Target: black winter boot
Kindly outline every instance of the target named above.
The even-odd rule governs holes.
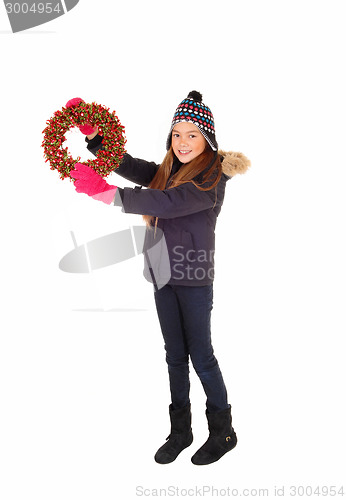
[[[182,450],[191,445],[193,438],[191,426],[191,409],[190,404],[183,408],[174,410],[170,404],[169,411],[171,423],[171,430],[170,434],[167,438],[167,442],[163,446],[159,448],[154,457],[156,462],[162,464],[167,464],[174,461]]]
[[[193,456],[191,459],[192,463],[196,465],[206,465],[217,461],[226,453],[235,447],[237,443],[237,437],[232,425],[231,408],[215,413],[210,413],[206,410],[207,421],[208,419],[209,437],[208,439],[204,444]]]

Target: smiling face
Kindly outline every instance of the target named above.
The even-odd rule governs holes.
[[[180,122],[173,127],[172,134],[172,145],[173,151],[179,160],[183,163],[187,163],[189,162],[201,154],[205,149],[206,145],[206,141],[196,125],[186,122]]]

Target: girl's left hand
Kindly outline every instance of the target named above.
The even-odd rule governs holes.
[[[92,125],[88,123],[79,126],[79,130],[90,139],[96,135],[98,131],[98,127]],[[79,98],[74,98],[69,100],[66,104],[65,107],[67,108],[75,106],[76,106],[80,103],[85,101],[84,100],[78,97]]]
[[[92,168],[77,162],[73,170],[70,171],[71,176],[74,180],[74,184],[77,192],[86,194],[91,197],[110,205],[113,201],[118,186],[109,185],[97,172],[95,172]]]

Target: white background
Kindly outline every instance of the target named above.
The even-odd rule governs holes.
[[[342,1],[233,1],[165,2],[156,0],[117,2],[83,0],[65,16],[26,32],[11,34],[4,6],[0,7],[1,81],[1,255],[2,311],[1,316],[0,385],[0,497],[4,500],[58,500],[136,498],[136,488],[194,488],[208,486],[217,489],[268,488],[273,498],[275,487],[285,486],[285,496],[290,496],[289,486],[341,486],[345,480],[345,348],[345,94],[344,51],[346,40]],[[203,393],[195,373],[191,373],[194,443],[171,465],[159,466],[152,457],[169,432],[168,411],[169,393],[163,345],[150,286],[142,277],[142,256],[89,275],[65,274],[57,267],[61,257],[73,248],[71,230],[79,243],[140,223],[141,219],[77,194],[69,180],[61,181],[44,160],[41,145],[45,122],[73,96],[114,108],[126,130],[128,153],[160,163],[164,155],[167,132],[176,106],[193,89],[199,90],[214,113],[218,141],[221,148],[243,152],[253,161],[249,172],[230,181],[217,228],[215,299],[213,314],[213,344],[227,385],[239,445],[216,464],[196,468],[189,458],[207,438]],[[75,131],[69,140],[86,159],[84,139]],[[119,186],[130,185],[113,174],[111,180]]]

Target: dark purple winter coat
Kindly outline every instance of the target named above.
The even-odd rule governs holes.
[[[215,229],[217,219],[223,203],[227,181],[237,173],[245,173],[251,162],[241,153],[218,151],[222,158],[222,175],[216,187],[208,191],[201,191],[191,182],[172,188],[163,190],[153,189],[141,189],[148,187],[159,167],[158,164],[134,158],[128,154],[125,155],[120,165],[114,172],[136,184],[134,188],[117,188],[114,205],[122,206],[124,213],[147,215],[157,218],[157,228],[147,228],[143,251],[145,258],[144,276],[160,288],[166,284],[193,286],[210,285],[214,279]],[[102,137],[98,136],[88,142],[88,149],[95,155],[102,145]],[[172,166],[172,176],[182,165],[177,159]],[[202,178],[196,177],[195,181],[200,182]]]

